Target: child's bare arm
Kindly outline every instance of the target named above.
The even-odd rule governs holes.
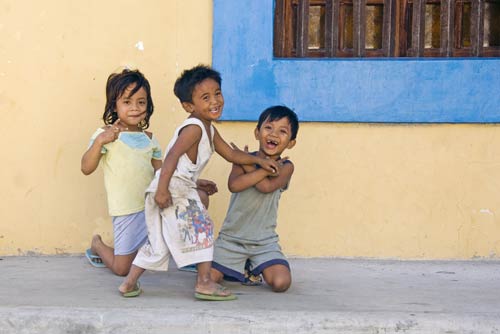
[[[255,168],[252,172],[247,173],[242,165],[233,164],[231,172],[228,179],[228,187],[230,191],[234,193],[243,191],[255,185],[269,175],[269,172],[263,169],[256,170]]]
[[[118,137],[119,133],[125,128],[120,125],[120,121],[119,119],[112,125],[107,125],[104,131],[97,136],[92,144],[84,154],[81,161],[81,170],[83,174],[88,175],[92,173],[97,169],[100,159],[102,155],[101,151],[103,146],[108,143],[115,141]]]
[[[230,162],[242,165],[258,164],[264,169],[275,174],[278,170],[278,164],[276,161],[269,159],[265,159],[255,156],[251,155],[240,150],[236,150],[231,148],[222,138],[214,127],[214,144],[216,152],[220,155],[226,160]]]
[[[177,166],[180,157],[196,144],[199,142],[202,132],[201,128],[195,125],[189,125],[182,129],[175,143],[169,151],[161,167],[160,177],[159,179],[158,186],[155,197],[155,201],[160,208],[165,208],[172,205],[172,201],[170,192],[168,188],[171,178]]]
[[[101,148],[102,150],[102,144],[96,139],[93,143],[83,155],[81,161],[81,170],[84,175],[89,175],[94,172],[97,168],[101,157],[102,157]]]
[[[293,173],[293,165],[289,160],[288,162],[291,166],[291,170],[287,167],[283,169],[284,161],[288,161],[288,157],[285,157],[277,161],[280,167],[277,173],[270,173],[262,169],[258,169],[255,165],[234,165],[228,181],[228,186],[231,192],[240,192],[250,187],[255,186],[260,191],[264,193],[272,192],[280,188],[286,187]],[[234,150],[240,150],[237,145],[230,143]],[[244,152],[248,153],[248,146],[245,144],[243,151]]]
[[[228,180],[228,186],[231,192],[239,192],[251,187],[255,186],[258,191],[265,193],[269,193],[279,189],[285,188],[289,182],[293,173],[294,168],[292,163],[290,162],[279,167],[279,171],[276,176],[262,169],[258,169],[253,166],[247,165],[239,166],[241,165],[234,165]],[[278,163],[282,164],[281,159]]]
[[[229,177],[228,182],[228,187],[231,192],[240,192],[253,186],[265,178],[271,173],[263,169],[255,170],[257,169],[255,165],[239,165],[233,164],[232,170]],[[231,142],[231,145],[234,150],[240,150],[238,146]],[[248,153],[248,146],[246,144],[242,152]]]
[[[294,170],[294,166],[293,163],[289,162],[281,165],[281,161],[280,164],[279,170],[277,176],[272,175],[264,179],[255,185],[258,190],[264,193],[269,193],[274,191],[278,189],[284,189],[289,183]]]

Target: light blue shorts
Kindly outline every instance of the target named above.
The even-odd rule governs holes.
[[[129,215],[119,216],[113,216],[114,240],[114,255],[128,255],[133,253],[139,249],[147,240],[148,237],[144,211],[140,211]]]

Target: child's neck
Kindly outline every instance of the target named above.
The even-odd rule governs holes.
[[[268,158],[274,160],[278,160],[280,159],[280,155],[273,155],[269,156],[265,154],[262,150],[260,150],[257,152],[257,156],[261,158]]]
[[[134,126],[130,127],[130,126],[126,128],[128,129],[123,131],[134,132],[142,132],[142,128],[141,128],[137,126]]]

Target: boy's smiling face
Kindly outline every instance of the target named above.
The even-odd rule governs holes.
[[[220,86],[216,81],[210,78],[207,78],[195,86],[192,95],[192,102],[183,102],[182,104],[184,109],[190,113],[191,113],[191,117],[195,117],[205,122],[210,122],[219,119],[222,114],[224,104],[224,100]]]
[[[259,151],[267,156],[271,158],[278,158],[285,149],[290,149],[295,145],[296,141],[291,139],[292,132],[290,123],[288,117],[283,117],[283,118],[271,121],[269,121],[269,118],[264,121],[259,129],[255,129],[255,136],[259,143]]]

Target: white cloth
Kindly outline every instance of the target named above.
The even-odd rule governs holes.
[[[181,267],[196,263],[212,261],[213,255],[214,225],[200,199],[196,189],[196,181],[213,153],[213,139],[214,129],[211,125],[211,136],[209,137],[202,122],[195,118],[188,118],[175,132],[174,136],[167,148],[166,155],[177,139],[180,132],[185,126],[192,124],[199,126],[202,130],[202,137],[199,144],[197,160],[194,164],[186,154],[180,157],[177,167],[170,181],[169,187],[172,197],[173,205],[163,210],[158,207],[154,200],[159,178],[160,170],[156,173],[155,177],[146,191],[146,201],[145,206],[146,222],[148,230],[148,241],[139,251],[133,263],[144,269],[164,271],[168,269],[169,256],[172,255],[178,267]]]

